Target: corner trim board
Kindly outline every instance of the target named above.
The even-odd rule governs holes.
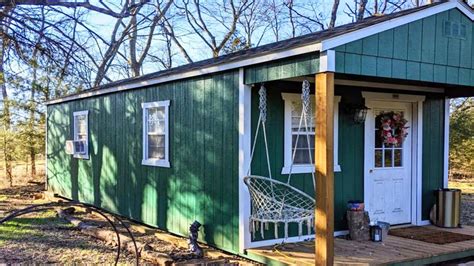
[[[443,184],[444,188],[448,188],[449,168],[449,149],[450,127],[450,102],[449,98],[445,97],[444,124],[444,145],[443,176]]]
[[[246,85],[244,82],[244,68],[239,68],[239,97],[238,110],[239,114],[238,125],[239,134],[238,143],[239,147],[238,158],[238,178],[239,200],[239,252],[243,254],[247,248],[249,248],[251,244],[251,238],[249,225],[250,209],[250,196],[247,188],[243,181],[243,179],[247,173],[248,167],[250,167],[251,139],[251,86]]]

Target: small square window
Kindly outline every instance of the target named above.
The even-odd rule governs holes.
[[[169,105],[170,101],[157,101],[159,102],[142,103],[143,113],[143,157],[142,164],[151,166],[170,167],[169,158]]]
[[[444,27],[443,31],[445,36],[449,38],[464,39],[466,38],[467,32],[467,27],[465,24],[458,22],[449,21],[445,21],[444,23]]]

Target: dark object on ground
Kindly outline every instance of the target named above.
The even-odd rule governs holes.
[[[189,231],[189,241],[188,239],[189,250],[194,253],[194,254],[200,258],[203,257],[203,251],[201,247],[199,246],[197,241],[198,239],[198,235],[199,229],[201,225],[198,221],[194,221],[190,226]]]
[[[393,229],[389,230],[389,235],[410,239],[412,239],[429,243],[438,244],[440,245],[453,243],[471,240],[474,240],[474,236],[446,231],[417,226],[403,228]]]
[[[364,211],[347,211],[347,217],[350,236],[352,240],[369,240],[370,235],[369,232],[369,219],[368,212]]]
[[[115,261],[115,265],[119,264],[118,263],[119,259],[121,253],[120,234],[112,220],[105,214],[105,211],[101,210],[96,207],[92,205],[75,201],[70,201],[66,202],[54,202],[42,204],[32,205],[28,207],[15,211],[0,220],[0,226],[6,222],[23,215],[36,212],[40,212],[48,210],[53,210],[59,207],[78,207],[87,208],[103,217],[110,225],[113,229],[115,233],[117,241],[117,253]],[[134,236],[119,216],[111,213],[107,213],[119,222],[126,230],[130,236],[133,242],[136,256],[136,264],[139,265],[139,253]]]

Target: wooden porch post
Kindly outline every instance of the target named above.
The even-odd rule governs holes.
[[[315,103],[315,118],[316,122],[315,143],[316,199],[315,222],[315,265],[333,265],[334,257],[334,152],[333,147],[334,123],[333,119],[334,115],[334,73],[330,72],[316,74]]]

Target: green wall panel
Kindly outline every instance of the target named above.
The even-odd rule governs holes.
[[[405,79],[417,81],[425,81],[457,85],[474,86],[473,78],[474,45],[473,41],[474,23],[457,9],[453,9],[423,19],[352,42],[335,48],[336,52],[336,72],[341,73],[400,79]],[[454,38],[446,36],[444,32],[444,21],[458,22],[467,26],[465,38]]]
[[[50,188],[61,196],[89,203],[148,224],[182,235],[187,235],[188,226],[196,219],[203,224],[200,236],[203,241],[229,251],[238,252],[238,246],[238,71],[232,71],[159,85],[48,106],[48,130],[47,137],[48,179]],[[142,166],[142,112],[141,103],[170,99],[170,158],[171,168]],[[90,160],[77,159],[65,154],[65,141],[73,138],[73,111],[89,110],[89,143]]]
[[[302,55],[275,61],[269,62],[248,67],[245,68],[245,84],[251,84],[270,81],[301,76],[305,75],[314,74],[319,71],[319,53],[310,53]]]
[[[442,98],[427,97],[423,105],[423,125],[422,176],[422,220],[429,220],[429,212],[435,201],[434,190],[443,187],[444,132],[444,99]]]

